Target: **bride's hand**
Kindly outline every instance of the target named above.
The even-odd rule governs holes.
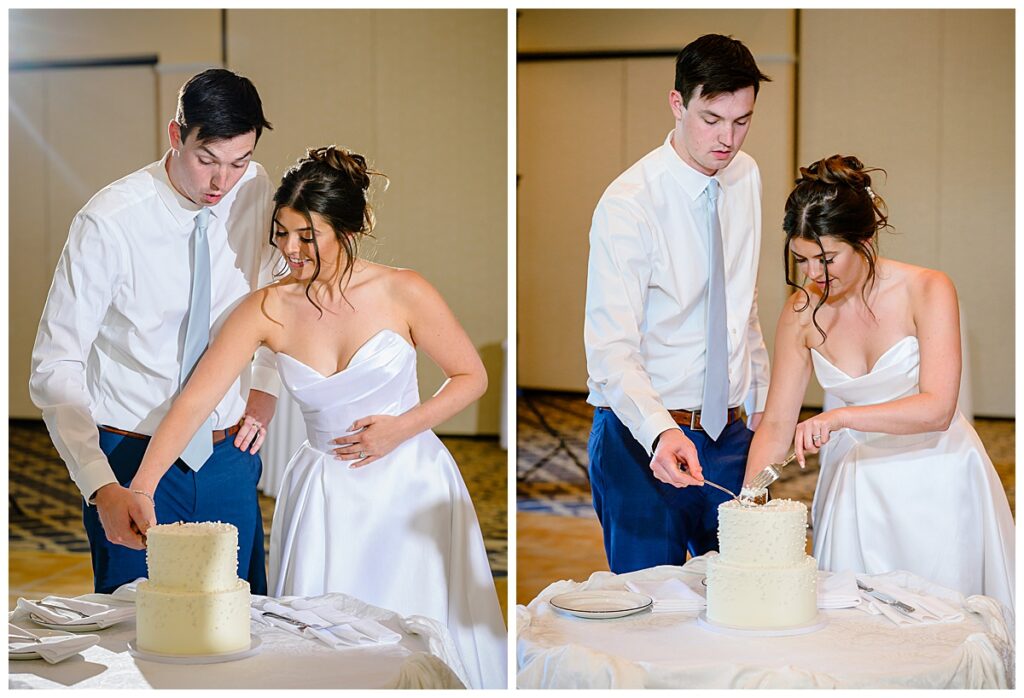
[[[404,431],[402,417],[387,415],[372,415],[355,421],[350,429],[356,433],[334,439],[332,443],[340,447],[333,450],[339,460],[346,461],[356,461],[348,467],[353,468],[362,467],[386,455],[411,436]]]
[[[797,462],[804,468],[806,454],[817,454],[821,447],[829,442],[831,432],[837,431],[845,427],[842,418],[842,408],[825,411],[802,422],[797,425],[794,440],[794,447]]]

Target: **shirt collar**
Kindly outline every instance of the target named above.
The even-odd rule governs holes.
[[[673,177],[677,181],[692,200],[697,200],[704,192],[711,178],[698,171],[684,161],[675,150],[672,144],[673,131],[670,131],[662,147],[663,156],[669,170]],[[721,188],[722,179],[718,179]]]
[[[153,172],[157,193],[163,203],[176,222],[183,226],[192,226],[198,213],[203,207],[191,201],[179,193],[170,181],[166,169],[166,163],[172,151],[168,150],[160,161],[156,163]],[[217,206],[209,207],[213,219],[218,217],[218,211]]]

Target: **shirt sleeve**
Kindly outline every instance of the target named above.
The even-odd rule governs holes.
[[[596,384],[612,410],[639,442],[651,453],[656,436],[676,425],[654,388],[643,364],[640,348],[644,308],[651,272],[648,225],[642,213],[622,200],[604,197],[596,209],[591,227],[585,312],[584,336],[588,370],[591,381]]]
[[[279,250],[268,243],[271,226],[271,216],[273,208],[272,189],[269,178],[266,178],[266,193],[263,203],[263,210],[258,217],[258,234],[259,254],[255,256],[259,261],[259,269],[257,275],[257,287],[262,288],[274,282],[273,270],[281,261]],[[252,363],[250,387],[277,397],[280,393],[281,385],[277,367],[276,354],[267,347],[262,346],[257,349]]]
[[[752,406],[752,413],[763,412],[766,404],[770,378],[769,356],[760,326],[757,301],[757,290],[755,286],[750,316],[747,329],[747,340],[751,363],[751,381],[749,393],[745,404]]]
[[[127,263],[124,251],[113,230],[91,215],[79,213],[72,222],[67,241],[58,262],[53,280],[43,311],[33,352],[29,387],[32,400],[41,409],[43,418],[55,447],[84,498],[91,502],[92,495],[102,486],[117,481],[106,456],[100,448],[98,430],[91,412],[91,401],[86,382],[86,372],[88,357]]]

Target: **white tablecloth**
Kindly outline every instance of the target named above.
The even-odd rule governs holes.
[[[557,612],[547,601],[556,594],[583,589],[623,589],[627,581],[680,578],[701,595],[706,558],[698,556],[682,567],[664,566],[621,575],[597,571],[586,582],[560,581],[549,586],[526,606],[516,606],[518,687],[523,688],[976,688],[1012,688],[1014,643],[995,600],[982,596],[964,597],[906,572],[893,572],[871,578],[944,599],[965,610],[963,622],[899,627],[881,615],[871,615],[856,608],[821,611],[828,623],[823,629],[809,634],[783,637],[741,637],[713,632],[698,625],[697,613],[642,613],[617,619],[585,620]]]
[[[94,633],[103,637],[100,643],[87,649],[80,655],[52,665],[41,659],[9,661],[9,688],[86,688],[109,689],[136,688],[459,688],[460,681],[448,665],[458,665],[458,659],[448,655],[455,650],[446,628],[429,619],[416,617],[405,618],[340,594],[331,594],[331,603],[361,617],[372,618],[403,636],[399,644],[354,648],[332,649],[317,641],[303,638],[287,631],[253,622],[251,631],[263,641],[259,652],[251,657],[231,662],[201,665],[164,664],[135,658],[128,652],[127,643],[135,637],[135,623],[131,620]],[[79,598],[107,603],[115,603],[109,595],[88,594]],[[12,623],[31,630],[41,629],[29,620],[12,619]]]

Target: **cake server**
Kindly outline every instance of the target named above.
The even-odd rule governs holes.
[[[857,584],[858,588],[877,600],[892,606],[899,610],[909,614],[915,611],[914,607],[896,599],[890,595],[876,590],[872,587],[869,587],[858,579]]]

